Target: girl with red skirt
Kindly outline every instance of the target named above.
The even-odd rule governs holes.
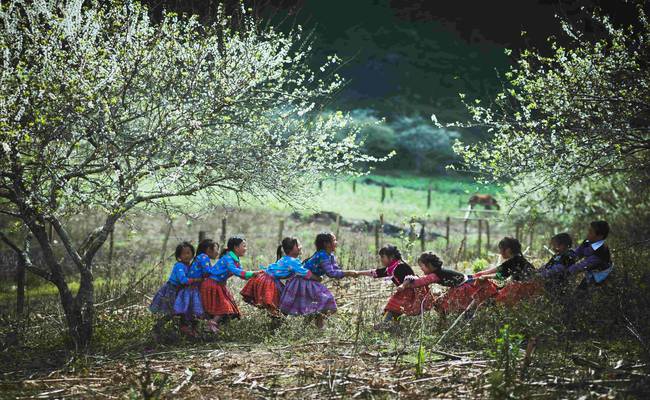
[[[280,298],[285,284],[281,281],[295,275],[308,279],[320,281],[321,279],[303,266],[298,257],[301,253],[302,248],[299,240],[294,237],[287,237],[282,240],[281,244],[277,249],[277,259],[276,263],[271,264],[261,273],[248,281],[240,293],[246,302],[261,308],[266,309],[270,316],[275,319],[280,318],[282,314],[280,311]]]
[[[240,312],[233,297],[227,287],[227,280],[234,275],[242,279],[248,280],[256,275],[257,273],[246,271],[241,268],[240,257],[244,256],[247,250],[247,245],[245,239],[238,237],[231,237],[227,243],[227,247],[223,250],[219,259],[214,265],[204,267],[204,279],[201,285],[200,292],[204,310],[211,318],[208,322],[208,327],[212,332],[217,333],[221,323],[230,319],[240,317]]]
[[[449,288],[445,293],[437,297],[430,293],[426,297],[422,307],[427,310],[433,308],[442,316],[446,316],[448,313],[465,311],[473,303],[476,308],[488,299],[496,295],[497,287],[492,282],[486,281],[476,282],[471,275],[467,276],[460,272],[454,270],[442,268],[443,262],[432,252],[424,252],[418,259],[418,264],[426,276],[420,278],[412,277],[407,277],[402,285],[398,287],[398,291],[403,291],[426,287],[433,283]]]
[[[419,287],[395,292],[389,299],[384,309],[384,314],[382,322],[374,326],[376,330],[389,329],[396,323],[401,315],[419,315],[421,311],[421,305],[428,292],[428,287]],[[406,277],[415,275],[413,269],[403,260],[399,249],[395,246],[388,244],[379,249],[380,261],[383,267],[365,271],[358,271],[357,275],[369,276],[375,278],[383,278],[391,281],[394,285],[398,286],[402,285]]]
[[[543,287],[540,281],[536,277],[536,271],[532,264],[526,260],[522,254],[521,244],[516,238],[506,237],[500,241],[498,246],[502,257],[505,261],[499,266],[474,274],[474,277],[483,280],[491,278],[502,280],[510,278],[510,282],[500,289],[495,298],[496,303],[502,305],[511,306],[522,300],[537,296],[543,292]]]

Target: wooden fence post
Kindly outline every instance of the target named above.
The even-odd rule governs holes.
[[[448,215],[446,218],[446,236],[445,234],[446,242],[446,250],[448,251],[450,247],[450,218]]]
[[[386,195],[386,188],[385,184],[382,184],[381,189],[381,202],[383,203],[385,199]]]
[[[283,234],[285,222],[282,218],[279,222],[278,241],[278,243],[281,243],[283,239]]]
[[[48,230],[48,239],[50,244],[54,243],[53,242],[53,238],[54,234],[53,225],[52,223],[49,223]],[[84,230],[84,234],[86,233]]]
[[[225,216],[222,220],[221,235],[220,242],[225,246],[227,238],[227,219]]]
[[[380,226],[379,224],[375,224],[375,254],[378,254],[379,248],[380,250],[380,245],[379,232]]]
[[[481,257],[482,239],[483,220],[479,218],[478,223],[478,240],[477,245],[478,255],[479,259]]]
[[[532,223],[530,227],[529,240],[529,246],[532,253],[533,241],[534,243],[534,231],[535,225],[533,224]]]
[[[421,248],[421,252],[423,252],[425,251],[426,243],[426,230],[425,223],[426,222],[422,221],[420,235]]]
[[[318,185],[320,191],[322,191],[323,185],[323,181],[321,180],[319,180]]]
[[[205,239],[207,235],[205,231],[199,231],[198,236],[198,243],[199,243]]]
[[[352,189],[353,193],[356,193],[356,180],[353,180],[352,183]]]
[[[339,238],[341,217],[338,213],[336,219],[336,226],[335,235],[337,238],[337,239]]]
[[[467,241],[468,228],[468,224],[469,220],[467,219],[464,220],[463,237],[463,250],[462,255],[463,253],[463,259],[466,259]]]
[[[485,221],[486,225],[486,242],[487,240],[486,247],[486,253],[489,253],[490,249],[490,229],[489,220],[487,220]]]
[[[431,205],[431,197],[432,191],[431,187],[428,188],[427,197],[427,209],[429,209]]]

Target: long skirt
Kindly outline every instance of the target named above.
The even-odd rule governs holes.
[[[198,285],[192,285],[181,288],[178,292],[174,306],[174,314],[181,315],[188,319],[203,318],[205,313],[202,304],[200,293],[200,289]]]
[[[284,314],[293,315],[306,315],[318,313],[328,313],[335,312],[337,308],[336,302],[331,292],[321,283],[313,280],[304,278],[296,275],[287,282],[280,298],[280,309]]]
[[[279,315],[280,298],[284,285],[279,279],[276,279],[266,273],[264,273],[254,277],[247,281],[240,293],[245,301],[250,304],[267,310],[273,315]]]
[[[410,316],[420,315],[422,311],[429,311],[433,306],[435,299],[427,286],[422,287],[414,288],[410,288],[395,292],[389,299],[384,309],[385,312],[390,312],[397,315],[402,315],[402,314]]]
[[[499,290],[495,298],[496,303],[507,306],[511,306],[522,300],[530,298],[539,295],[543,292],[543,284],[537,280],[530,280],[528,281],[512,281]]]
[[[203,308],[206,314],[213,317],[220,316],[227,316],[233,318],[239,318],[241,314],[239,309],[236,304],[234,299],[227,287],[225,282],[217,282],[212,279],[206,279],[201,283],[200,292]]]
[[[166,282],[157,292],[154,297],[148,309],[153,313],[166,315],[170,316],[174,316],[174,306],[179,289],[179,287],[170,283],[171,282]]]
[[[477,280],[479,281],[467,282],[455,287],[450,288],[446,293],[439,297],[436,301],[435,307],[438,312],[444,313],[448,313],[464,311],[474,300],[477,306],[486,300],[497,295],[498,288],[493,282],[486,280]]]

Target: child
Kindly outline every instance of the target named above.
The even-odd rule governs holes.
[[[418,264],[426,276],[420,278],[412,277],[407,277],[402,285],[397,290],[402,291],[427,286],[434,283],[448,288],[447,292],[436,298],[430,293],[425,300],[423,308],[428,310],[434,307],[439,314],[444,317],[451,312],[465,311],[473,302],[477,307],[486,300],[496,295],[497,291],[496,285],[488,281],[475,281],[471,275],[467,276],[460,272],[454,270],[442,268],[443,262],[432,252],[423,252],[418,259]]]
[[[572,237],[567,233],[561,233],[552,237],[550,243],[551,247],[555,253],[547,263],[539,270],[540,276],[544,279],[547,292],[555,296],[560,296],[564,294],[568,280],[568,267],[576,262],[576,253],[571,249],[572,243]]]
[[[253,305],[266,309],[272,318],[279,318],[281,315],[279,307],[280,303],[280,298],[284,285],[281,281],[294,275],[300,276],[306,279],[321,280],[309,270],[305,268],[297,257],[301,254],[301,246],[299,240],[294,237],[287,237],[282,240],[281,244],[277,249],[277,256],[276,263],[270,265],[265,269],[263,273],[249,280],[240,292],[246,302]]]
[[[218,245],[211,239],[203,239],[197,247],[197,253],[188,272],[188,278],[193,279],[195,283],[181,289],[178,294],[174,306],[175,314],[184,315],[187,320],[191,321],[194,336],[198,336],[197,327],[197,318],[201,318],[205,315],[202,304],[200,293],[200,283],[203,279],[204,270],[211,266],[210,259],[216,258]]]
[[[609,224],[605,221],[592,221],[589,227],[586,240],[577,248],[575,249],[575,253],[580,261],[570,266],[568,270],[570,274],[575,274],[585,271],[585,276],[577,289],[584,290],[593,285],[598,286],[602,285],[613,269],[610,251],[605,241],[609,233]]]
[[[516,238],[506,237],[499,242],[498,246],[501,256],[505,261],[499,266],[474,274],[474,278],[486,279],[491,278],[496,278],[500,280],[511,278],[511,281],[498,291],[495,300],[498,304],[512,305],[525,298],[528,298],[540,293],[541,289],[539,282],[534,279],[536,272],[531,263],[526,260],[522,253],[521,244]]]
[[[390,328],[392,324],[397,323],[399,318],[402,314],[411,315],[419,315],[421,311],[421,305],[429,289],[425,286],[421,288],[397,291],[390,298],[384,309],[383,321],[379,324],[375,325],[376,330]],[[403,285],[405,277],[415,275],[413,269],[403,260],[399,249],[395,246],[388,244],[379,249],[380,261],[383,266],[382,268],[356,272],[359,275],[369,276],[375,278],[385,278],[389,279],[397,286]]]
[[[299,276],[295,276],[287,282],[280,299],[280,309],[284,314],[295,315],[304,315],[315,316],[315,325],[322,330],[324,326],[324,314],[336,312],[337,306],[333,295],[322,283]],[[356,276],[355,271],[344,271],[338,266],[334,255],[337,245],[336,237],[331,233],[319,233],[315,240],[316,253],[304,263],[304,267],[319,277],[326,275],[337,280],[347,276]]]
[[[215,265],[204,267],[204,277],[208,277],[202,282],[200,290],[203,307],[206,313],[212,317],[208,322],[208,328],[214,333],[218,333],[221,322],[240,317],[240,312],[231,294],[228,290],[226,284],[230,276],[234,275],[247,280],[253,277],[256,273],[243,270],[240,263],[240,257],[244,256],[247,250],[247,244],[244,238],[238,237],[232,237],[227,241],[227,246],[222,252],[219,259]]]
[[[174,265],[168,281],[160,288],[154,297],[149,308],[152,313],[162,314],[162,318],[160,318],[154,327],[154,334],[159,335],[163,325],[177,314],[174,307],[179,291],[183,285],[194,284],[200,281],[199,279],[188,278],[189,269],[194,253],[194,247],[188,242],[183,242],[176,247],[175,256],[177,261]],[[181,314],[180,330],[185,334],[191,336],[195,336],[188,319],[186,315]]]

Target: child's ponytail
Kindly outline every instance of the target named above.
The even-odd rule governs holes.
[[[276,254],[276,261],[283,257],[283,253],[282,244],[277,247]]]

